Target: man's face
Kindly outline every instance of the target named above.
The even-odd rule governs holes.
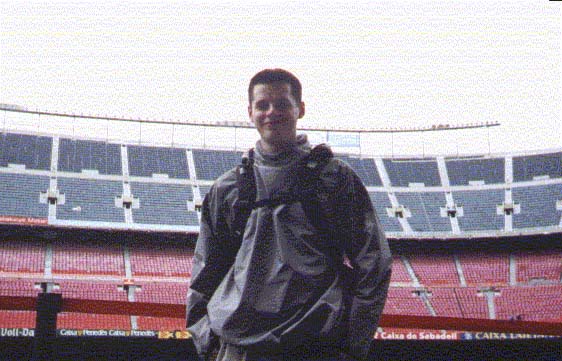
[[[288,146],[296,141],[296,126],[297,120],[304,116],[304,103],[296,100],[291,93],[291,87],[288,83],[282,82],[276,82],[269,84],[256,84],[253,89],[253,99],[248,109],[250,119],[255,125],[261,137],[262,145],[266,151],[273,152],[277,152]]]

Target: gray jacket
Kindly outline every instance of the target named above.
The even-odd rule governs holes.
[[[254,209],[249,217],[241,245],[237,246],[230,237],[233,218],[233,206],[238,199],[235,170],[231,170],[220,177],[211,188],[203,203],[200,232],[195,250],[190,288],[188,292],[187,323],[199,354],[205,354],[216,336],[228,344],[270,350],[284,350],[310,343],[338,347],[361,360],[366,357],[386,299],[390,278],[392,260],[389,248],[367,192],[359,178],[349,166],[340,160],[332,159],[321,172],[321,179],[325,189],[318,195],[325,213],[330,215],[331,238],[323,237],[308,220],[299,202]],[[294,186],[297,163],[310,151],[307,141],[298,138],[302,141],[291,150],[279,155],[266,155],[257,145],[254,166],[258,201],[287,190]],[[344,253],[352,268],[343,266]]]

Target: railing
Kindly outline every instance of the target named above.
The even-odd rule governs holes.
[[[40,293],[37,298],[33,297],[0,296],[0,310],[37,311],[33,355],[33,361],[50,360],[55,353],[52,342],[56,335],[56,321],[58,312],[68,312],[98,314],[131,315],[139,316],[162,317],[186,319],[186,306],[181,304],[144,303],[121,301],[88,300],[82,299],[62,298],[61,294],[53,293]],[[534,322],[515,320],[497,320],[466,318],[424,316],[404,315],[382,315],[379,326],[396,328],[449,330],[480,331],[508,333],[521,333],[543,335],[562,336],[562,322]]]

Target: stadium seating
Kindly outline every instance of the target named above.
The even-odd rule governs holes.
[[[0,167],[6,167],[10,164],[24,165],[26,169],[49,170],[51,162],[52,141],[52,137],[39,136],[11,133],[0,133]]]
[[[191,273],[192,259],[193,255],[191,250],[184,247],[165,247],[161,245],[156,247],[138,246],[131,246],[130,253],[130,258],[132,273],[133,277],[142,276],[165,277],[190,277]]]
[[[479,158],[475,159],[469,158],[463,159],[446,159],[446,166],[449,179],[450,185],[454,186],[461,185],[468,185],[472,182],[484,182],[484,184],[493,184],[504,183],[505,165],[503,158]]]
[[[169,304],[186,304],[187,298],[188,283],[166,282],[146,282],[144,283],[138,283],[135,293],[135,298],[136,302],[162,303]],[[184,330],[186,326],[185,320],[168,318],[159,318],[140,316],[137,319],[137,327],[141,330],[165,330],[169,331],[178,330]]]
[[[380,221],[383,229],[387,232],[402,232],[402,227],[396,217],[389,217],[386,209],[391,209],[392,205],[386,192],[369,192],[369,196]]]
[[[399,203],[410,210],[411,216],[408,221],[413,230],[417,232],[451,232],[451,224],[449,218],[445,217],[441,217],[441,208],[446,206],[446,201],[444,193],[440,192],[396,192],[396,197]]]
[[[455,289],[456,288],[432,288],[430,292],[430,301],[433,308],[437,316],[454,317],[472,317],[472,314],[465,309],[464,313]]]
[[[499,293],[495,298],[496,310],[497,319],[519,319],[527,321],[535,321],[562,320],[562,307],[560,307],[560,301],[562,298],[562,284],[555,285],[539,285],[532,287],[527,286],[517,287],[508,287],[500,288]]]
[[[223,151],[215,150],[193,149],[193,155],[198,180],[214,180],[216,179],[225,172],[233,168],[240,163],[242,152]]]
[[[393,255],[392,271],[391,280],[391,284],[395,284],[410,285],[412,284],[412,280],[399,256]]]
[[[38,176],[23,174],[0,173],[0,215],[11,216],[39,218],[47,219],[48,213],[48,205],[40,203],[40,196],[41,192],[46,192],[49,187],[49,178],[45,176]]]
[[[0,322],[1,328],[34,328],[36,319],[36,311],[6,311],[0,310]]]
[[[464,231],[480,231],[503,230],[505,222],[503,214],[497,214],[497,207],[504,203],[505,195],[503,190],[490,189],[492,190],[452,191],[453,198],[458,207],[462,207],[463,211],[463,216],[458,218],[460,228]]]
[[[194,230],[199,224],[198,215],[193,210],[192,182],[199,188],[201,197],[206,195],[213,180],[240,162],[241,152],[209,149],[193,149],[187,152],[184,148],[125,145],[95,140],[60,138],[55,149],[51,137],[2,132],[0,152],[4,168],[0,175],[0,216],[23,217],[47,220],[49,205],[46,201],[49,184],[57,186],[57,192],[56,210],[49,219],[86,226],[99,225],[122,228],[128,223],[138,223],[142,229]],[[505,156],[479,156],[456,158],[445,158],[446,174],[439,174],[437,158],[394,158],[381,160],[383,168],[378,169],[373,158],[338,154],[335,156],[351,165],[365,183],[385,231],[393,237],[409,236],[411,231],[417,235],[445,237],[455,234],[466,235],[518,231],[553,231],[561,227],[562,207],[562,183],[545,182],[545,177],[553,180],[562,178],[561,160],[562,152],[513,156],[513,162],[508,163]],[[449,192],[457,211],[454,222],[443,213],[447,204],[445,195]],[[129,195],[127,184],[131,184],[133,200],[140,201],[138,209],[133,201],[130,213],[124,212],[122,200]],[[407,211],[402,222],[394,214],[390,197]],[[503,207],[510,197],[517,208],[508,220],[503,213]],[[49,170],[52,150],[58,153],[58,174]],[[127,151],[128,169],[122,170],[122,151]],[[513,166],[513,185],[504,181]],[[441,186],[441,177],[446,175],[451,188]],[[383,187],[382,177],[386,177],[391,182]],[[145,179],[129,179],[124,174]],[[433,189],[424,191],[422,185]],[[47,171],[40,174],[33,170]],[[187,153],[194,155],[188,160]],[[15,167],[6,168],[9,163]]]
[[[366,186],[382,186],[382,182],[377,170],[375,164],[374,160],[369,158],[357,158],[346,156],[342,156],[340,155],[336,158],[340,159],[352,167],[357,174],[361,179]]]
[[[38,292],[41,292],[40,288],[36,286],[36,281],[29,279],[15,279],[0,277],[0,296],[31,297],[37,297]],[[0,310],[0,328],[35,328],[36,311],[12,311]],[[2,258],[0,258],[0,262],[2,262]]]
[[[61,138],[56,149],[51,137],[6,133],[0,133],[0,216],[47,219],[54,206],[44,202],[45,193],[53,183],[64,197],[56,203],[55,220],[95,223],[99,227],[105,228],[130,226],[129,221],[151,230],[196,228],[199,224],[197,212],[187,209],[194,198],[192,184],[198,186],[202,198],[209,192],[211,181],[240,162],[241,152],[204,149],[192,149],[193,160],[187,158],[186,149],[126,145],[128,169],[122,169],[122,144],[88,140]],[[383,159],[383,168],[376,169],[374,159],[335,155],[351,166],[365,183],[384,230],[390,235],[392,246],[413,235],[404,233],[409,226],[416,236],[421,234],[429,238],[452,235],[454,222],[441,213],[450,198],[463,212],[456,215],[461,233],[453,235],[461,239],[474,233],[491,237],[506,235],[508,220],[501,208],[509,195],[520,208],[511,215],[514,233],[522,230],[536,234],[560,229],[562,212],[562,152],[514,156],[511,164],[508,155],[444,159],[450,186],[442,186],[437,159]],[[384,312],[388,314],[428,315],[461,317],[536,320],[562,320],[560,301],[562,297],[562,253],[557,249],[493,251],[482,249],[476,241],[469,249],[444,252],[395,252],[390,292]],[[118,245],[98,239],[60,240],[17,240],[0,238],[0,295],[36,297],[41,281],[55,281],[57,292],[73,298],[128,301],[128,292],[123,283],[131,284],[135,302],[148,302],[184,304],[192,265],[193,245],[137,242]],[[129,316],[93,315],[63,313],[59,317],[59,328],[97,329],[131,329],[135,323]],[[136,316],[136,328],[144,330],[178,330],[186,327],[183,320]],[[1,327],[34,327],[35,312],[0,311]],[[128,186],[139,208],[123,209],[119,202]],[[392,211],[394,200],[410,213],[400,220]],[[456,238],[444,240],[443,249],[455,244]],[[51,171],[51,159],[58,159],[57,172]],[[513,164],[513,183],[505,182]],[[418,285],[408,271],[414,270]],[[48,250],[52,250],[52,264],[48,258]],[[383,185],[382,178],[391,180]]]
[[[124,222],[124,214],[123,209],[116,206],[115,197],[122,197],[123,191],[123,186],[121,182],[95,179],[67,178],[59,177],[58,182],[58,186],[59,192],[65,195],[65,204],[57,204],[57,218],[65,220],[93,221],[112,222]]]
[[[135,296],[135,301],[138,302],[160,303],[173,304],[185,304],[187,300],[188,283],[166,282],[145,282],[143,283],[139,283],[140,289],[136,287]]]
[[[497,254],[493,255],[488,253],[480,252],[482,253],[462,253],[458,255],[459,259],[467,285],[480,286],[506,285],[509,281],[509,262],[508,255],[504,254]]]
[[[512,198],[514,203],[520,204],[520,213],[515,213],[513,217],[514,228],[526,228],[554,226],[558,226],[561,218],[562,209],[558,210],[556,208],[557,201],[562,201],[562,184],[554,184],[550,185],[538,185],[530,187],[517,187],[512,190],[513,194]]]
[[[462,287],[460,288],[455,288],[455,294],[460,305],[460,308],[464,317],[482,319],[487,319],[490,317],[486,298],[480,293],[479,293],[477,288],[469,287]]]
[[[129,316],[98,314],[74,313],[61,312],[58,316],[57,321],[57,329],[93,330],[131,330],[131,324]]]
[[[481,287],[493,287],[497,318],[508,319],[514,315],[524,315],[528,320],[535,311],[534,302],[538,302],[545,311],[533,318],[539,320],[555,319],[560,316],[557,300],[561,297],[560,276],[560,252],[548,251],[541,252],[521,251],[514,254],[520,286],[508,286],[508,255],[501,253],[465,254],[461,252],[457,254],[469,287],[460,286],[452,254],[446,253],[409,254],[406,258],[416,275],[421,287],[413,288],[413,282],[399,256],[395,253],[390,291],[384,313],[393,314],[430,315],[430,306],[437,316],[480,318],[490,318],[486,297],[479,291]],[[90,299],[127,301],[127,293],[120,281],[102,281],[91,277],[97,275],[101,277],[110,273],[117,279],[123,277],[121,262],[113,263],[123,257],[118,246],[93,247],[85,244],[55,243],[53,247],[53,280],[57,287],[54,292],[62,293],[63,297]],[[156,247],[129,245],[132,274],[136,280],[134,296],[135,302],[145,302],[185,304],[192,256],[187,246],[162,245]],[[130,319],[126,317],[105,316],[97,318],[76,314],[60,314],[59,328],[97,329],[130,329]],[[10,279],[0,277],[0,295],[23,296],[35,296],[40,291],[37,285],[41,279]],[[138,316],[136,328],[146,330],[175,330],[184,328],[182,320],[152,318]],[[15,315],[4,312],[0,317],[9,324],[33,327],[33,317],[29,315]],[[33,251],[36,257],[42,257],[43,247],[36,247]],[[31,248],[18,245],[19,254]],[[427,306],[418,292],[427,294]],[[57,265],[61,261],[65,265],[61,271]],[[538,301],[535,292],[540,292],[542,299]],[[535,276],[548,275],[541,280]],[[112,270],[106,274],[102,268]],[[545,281],[552,283],[544,285],[539,283]],[[86,261],[80,266],[82,257]],[[523,301],[521,306],[513,305]]]
[[[155,224],[182,225],[193,225],[197,226],[199,224],[196,212],[187,210],[187,201],[193,201],[193,194],[191,186],[186,185],[157,183],[131,182],[131,191],[134,197],[139,199],[139,208],[132,208],[133,219],[136,223]]]
[[[87,245],[68,242],[62,243],[57,242],[53,246],[52,275],[65,274],[88,275],[113,275],[123,277],[125,272],[123,251],[119,245],[105,244],[93,244]]]
[[[155,174],[166,174],[170,178],[188,179],[190,177],[187,162],[187,158],[185,149],[161,147],[136,146],[130,145],[127,148],[128,152],[129,168],[129,174],[132,176],[147,177],[151,177]]]
[[[36,285],[38,281],[31,279],[20,279],[8,278],[0,277],[0,296],[7,296],[30,297],[35,297],[42,290]]]
[[[550,153],[533,155],[519,156],[513,157],[513,177],[515,182],[531,181],[536,177],[540,177],[547,176],[551,178],[562,178],[562,152]]]
[[[28,241],[21,241],[13,239],[2,240],[0,244],[0,272],[13,273],[17,273],[21,272],[29,274],[38,274],[44,272],[45,260],[45,246],[38,242]]]
[[[430,313],[420,296],[416,294],[416,289],[414,288],[404,287],[406,288],[390,288],[389,291],[387,301],[386,301],[383,313],[388,314],[422,315],[429,317]]]
[[[204,198],[209,191],[210,190],[210,186],[202,185],[199,186],[201,198],[204,199]]]
[[[441,185],[436,159],[403,159],[397,160],[387,159],[383,159],[384,164],[392,185],[395,187],[408,187],[412,183],[422,183],[427,187]]]
[[[61,279],[54,279],[55,284],[58,284],[58,288],[54,288],[54,293],[58,293],[62,294],[62,297],[84,299],[123,301],[127,301],[127,296],[125,290],[118,288],[120,287],[119,283],[87,280]]]
[[[120,145],[101,141],[79,140],[74,140],[65,138],[61,138],[59,142],[58,170],[64,172],[71,172],[80,173],[84,170],[97,170],[99,174],[118,175],[122,174],[121,156]]]
[[[419,281],[423,285],[437,285],[460,286],[459,278],[452,255],[420,254],[409,258],[410,263]]]
[[[517,274],[516,278],[518,283],[545,282],[560,282],[562,275],[562,251],[548,250],[544,251],[522,251],[515,254]]]

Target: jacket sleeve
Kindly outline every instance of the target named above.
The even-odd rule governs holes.
[[[340,194],[340,215],[349,215],[349,217],[338,217],[342,223],[340,227],[341,239],[345,240],[345,252],[350,261],[352,267],[351,294],[350,308],[348,317],[347,336],[345,344],[346,352],[360,360],[367,359],[380,316],[384,307],[390,282],[392,259],[389,246],[367,191],[360,179],[349,167],[343,175],[343,185]]]
[[[229,269],[235,255],[228,248],[228,233],[224,217],[224,208],[219,199],[216,185],[214,185],[205,197],[202,207],[200,230],[194,253],[190,286],[187,296],[187,310],[186,314],[188,331],[191,335],[199,355],[204,356],[211,352],[218,341],[210,328],[210,322],[207,310],[207,304]]]

